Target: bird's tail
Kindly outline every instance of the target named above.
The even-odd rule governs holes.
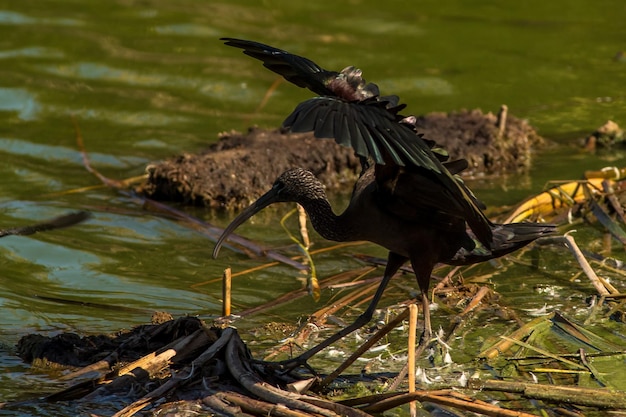
[[[524,222],[522,223],[496,224],[491,225],[493,237],[490,250],[483,245],[469,232],[467,233],[474,239],[476,246],[471,251],[463,248],[459,250],[449,263],[453,265],[466,265],[485,261],[503,256],[525,246],[540,237],[552,235],[556,233],[556,225],[551,224]]]

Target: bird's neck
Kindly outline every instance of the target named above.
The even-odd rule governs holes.
[[[334,213],[330,204],[326,199],[313,199],[300,202],[309,217],[314,229],[324,238],[329,240],[342,242],[349,240],[350,233],[349,229],[345,223],[341,221],[341,217]]]

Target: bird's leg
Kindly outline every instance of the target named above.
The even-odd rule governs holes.
[[[428,291],[423,291],[422,289],[421,293],[422,297],[422,302],[424,318],[424,330],[420,339],[419,345],[421,346],[422,344],[427,345],[432,337],[432,331],[430,311],[430,303],[428,297]]]
[[[421,293],[424,318],[424,329],[418,345],[415,350],[415,357],[419,359],[429,344],[432,337],[432,330],[430,312],[430,305],[428,297],[428,291],[433,265],[428,263],[424,263],[423,259],[426,259],[426,254],[421,261],[417,258],[412,258],[411,263],[416,276]],[[394,390],[402,383],[408,372],[408,363],[406,363],[387,389]]]
[[[430,311],[430,305],[428,297],[428,293],[432,271],[434,265],[428,262],[423,261],[429,257],[425,254],[421,259],[413,258],[411,262],[421,292],[424,320],[424,330],[418,347],[418,351],[422,345],[428,345],[432,336],[432,331]]]
[[[386,268],[382,279],[374,296],[366,310],[351,324],[302,354],[294,358],[277,363],[282,370],[288,371],[296,368],[303,365],[309,369],[312,369],[306,364],[309,359],[320,351],[353,332],[362,327],[370,321],[388,283],[398,270],[408,259],[393,252],[389,252]]]

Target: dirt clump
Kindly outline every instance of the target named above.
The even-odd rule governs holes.
[[[148,180],[138,190],[150,198],[213,208],[239,209],[246,206],[267,191],[276,178],[287,169],[299,167],[311,170],[330,191],[347,190],[352,186],[361,169],[360,161],[351,148],[341,146],[331,139],[316,139],[312,133],[289,133],[278,129],[268,130],[254,127],[244,134],[233,131],[221,134],[218,141],[203,152],[196,154],[187,153],[147,166]],[[531,147],[542,143],[542,139],[526,121],[507,115],[505,105],[498,116],[477,110],[448,113],[433,113],[417,118],[418,132],[423,133],[425,138],[433,140],[447,149],[452,159],[466,158],[471,166],[464,172],[464,176],[483,176],[525,172],[531,164]]]
[[[477,109],[446,113],[437,112],[418,117],[416,125],[418,131],[445,148],[449,152],[451,159],[465,158],[469,162],[469,166],[461,175],[474,177],[496,175],[517,174],[526,172],[531,165],[533,147],[543,144],[543,140],[526,121],[507,114],[506,106],[503,106],[499,114],[495,115],[490,112],[485,114]]]
[[[250,128],[246,135],[233,131],[221,134],[218,142],[202,153],[196,154],[187,153],[149,166],[147,170],[149,174],[148,181],[141,190],[153,199],[172,201],[215,208],[240,208],[245,207],[267,190],[281,173],[290,168],[303,167],[311,171],[331,190],[345,187],[345,183],[354,181],[360,169],[360,162],[351,149],[339,145],[333,140],[319,140],[308,134],[283,133],[278,130],[267,130],[256,128]]]

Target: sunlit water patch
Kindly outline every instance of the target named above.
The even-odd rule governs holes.
[[[115,68],[111,66],[103,64],[90,62],[84,62],[61,65],[53,65],[41,66],[40,69],[49,73],[69,78],[76,78],[89,80],[112,81],[135,86],[142,86],[147,87],[161,85],[169,85],[173,87],[186,88],[193,89],[202,84],[202,80],[185,77],[179,77],[164,73],[150,73],[143,71],[139,72],[131,69]]]
[[[34,58],[61,58],[65,55],[59,50],[51,48],[41,47],[27,47],[25,48],[9,50],[4,50],[0,51],[0,59],[4,59],[21,57]]]
[[[0,10],[0,24],[11,25],[24,25],[47,24],[69,26],[77,26],[83,23],[75,19],[61,18],[40,18],[32,17],[22,13],[6,10]]]
[[[56,146],[30,142],[20,139],[4,138],[0,138],[0,153],[4,153],[12,155],[18,155],[41,159],[49,162],[53,161],[62,162],[71,162],[77,164],[82,164],[82,154],[77,150],[62,146]],[[97,163],[100,166],[104,166],[120,168],[132,166],[144,165],[147,161],[144,159],[132,156],[114,156],[112,155],[95,152],[89,153],[89,157],[93,163]]]
[[[24,89],[14,88],[0,88],[0,111],[8,111],[17,112],[19,118],[23,120],[34,120],[40,111],[41,107],[36,98],[35,95]]]
[[[223,80],[218,80],[207,78],[181,77],[166,73],[138,72],[130,69],[114,68],[110,66],[96,63],[75,63],[63,65],[46,65],[39,67],[42,71],[68,78],[74,78],[114,82],[130,85],[136,87],[153,87],[166,85],[170,88],[189,90],[221,100],[240,102],[245,102],[251,100],[258,100],[265,92],[255,88],[251,88],[244,82],[234,82]],[[167,120],[172,116],[160,115],[158,117]]]
[[[423,30],[416,21],[409,21],[405,22],[395,19],[388,19],[383,16],[379,17],[352,16],[348,19],[337,19],[332,21],[333,25],[342,30],[349,29],[352,33],[366,32],[370,34],[388,35],[411,36],[422,34]]]
[[[418,94],[427,95],[451,95],[455,93],[455,89],[451,83],[442,78],[436,77],[413,77],[409,78],[396,78],[380,80],[378,83],[382,93],[389,92],[400,93],[408,91]]]
[[[216,38],[220,35],[219,31],[211,27],[207,26],[188,23],[181,23],[177,24],[173,24],[153,27],[153,29],[157,34],[169,36],[173,35],[176,36],[186,36],[209,37]]]

